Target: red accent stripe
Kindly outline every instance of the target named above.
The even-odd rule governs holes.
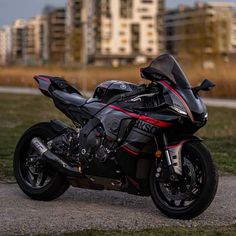
[[[190,109],[188,105],[180,94],[173,88],[167,83],[164,81],[160,81],[160,82],[174,93],[179,99],[184,106],[187,111],[188,114],[193,123],[195,123],[195,120]]]
[[[122,146],[123,149],[130,153],[134,155],[139,155],[139,153],[138,153],[134,151],[133,151],[127,147],[126,146]]]
[[[109,107],[118,111],[120,111],[135,118],[142,120],[146,122],[155,126],[162,127],[166,128],[171,126],[171,123],[166,122],[158,120],[155,119],[147,116],[135,114],[136,113],[129,112],[119,107],[113,105],[109,105]]]
[[[168,149],[172,149],[184,144],[189,140],[184,140],[179,143],[175,145],[168,146]]]
[[[48,78],[44,77],[37,76],[39,77],[36,78],[49,82],[51,82]]]

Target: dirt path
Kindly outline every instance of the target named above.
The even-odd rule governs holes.
[[[196,219],[189,221],[180,221],[169,219],[162,215],[155,207],[150,198],[133,196],[128,194],[110,191],[93,191],[71,188],[60,198],[51,202],[39,202],[31,200],[25,196],[16,184],[0,184],[0,235],[15,234],[24,234],[55,233],[77,231],[85,229],[133,229],[156,228],[162,226],[182,226],[191,227],[200,225],[219,226],[231,225],[236,223],[236,206],[235,202],[236,196],[236,176],[228,176],[226,177],[221,177],[218,192],[214,201],[208,210]]]

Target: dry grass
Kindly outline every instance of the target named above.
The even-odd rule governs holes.
[[[65,78],[76,87],[81,88],[83,87],[83,77],[88,81],[87,86],[87,90],[93,90],[97,84],[103,81],[110,80],[123,80],[132,82],[137,83],[144,83],[140,78],[139,71],[140,66],[130,66],[119,68],[108,68],[88,67],[86,74],[81,68],[77,70],[57,67],[13,67],[0,67],[0,85],[15,86],[20,86],[35,87],[37,86],[32,77],[37,74],[43,74],[50,75],[61,76]],[[217,65],[215,69],[207,70],[203,70],[199,64],[187,62],[188,63],[182,63],[183,68],[187,75],[193,87],[206,78],[211,80],[217,85],[215,89],[210,93],[208,93],[208,96],[231,98],[236,98],[236,66],[234,66],[234,63],[221,64]]]
[[[139,75],[139,69],[134,67],[130,68],[128,67],[118,68],[114,68],[88,67],[87,71],[80,69],[77,70],[73,69],[69,69],[56,67],[46,67],[42,68],[36,67],[2,67],[0,70],[0,85],[16,86],[20,86],[35,87],[36,85],[35,81],[31,78],[35,75],[40,74],[48,75],[59,76],[63,77],[79,88],[83,87],[83,78],[86,78],[88,82],[87,85],[89,90],[93,90],[96,86],[98,84],[103,81],[110,80],[124,80],[133,82],[137,83],[141,82]]]
[[[236,67],[233,62],[229,63],[221,63],[217,65],[215,69],[210,69],[206,70],[202,69],[199,65],[191,65],[183,66],[189,79],[190,79],[192,85],[194,86],[199,83],[203,80],[208,79],[212,81],[216,84],[216,87],[209,93],[207,93],[207,96],[223,98],[236,98]]]

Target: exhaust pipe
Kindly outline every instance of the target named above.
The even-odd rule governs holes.
[[[31,145],[35,150],[41,157],[45,158],[45,160],[63,174],[68,175],[66,176],[84,177],[81,172],[81,168],[79,167],[74,167],[69,164],[56,155],[50,151],[40,139],[36,137],[32,139],[31,144]]]

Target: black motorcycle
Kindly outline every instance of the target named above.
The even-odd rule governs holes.
[[[199,95],[199,91],[208,91],[215,85],[206,79],[200,86],[192,88],[183,72],[174,57],[166,54],[157,58],[146,68],[141,69],[141,77],[152,82],[148,85],[140,85],[119,81],[108,81],[98,85],[92,98],[87,100],[74,88],[61,78],[40,75],[33,77],[37,82],[42,93],[52,99],[56,107],[74,122],[74,126],[72,127],[58,120],[36,124],[25,132],[17,144],[14,156],[14,171],[16,180],[23,192],[33,199],[47,201],[57,198],[65,192],[70,185],[81,188],[100,190],[115,190],[143,196],[151,196],[158,209],[170,218],[190,219],[199,215],[210,205],[216,193],[218,182],[218,174],[210,153],[202,143],[203,140],[193,135],[197,131],[206,124],[208,116],[207,109]]]

